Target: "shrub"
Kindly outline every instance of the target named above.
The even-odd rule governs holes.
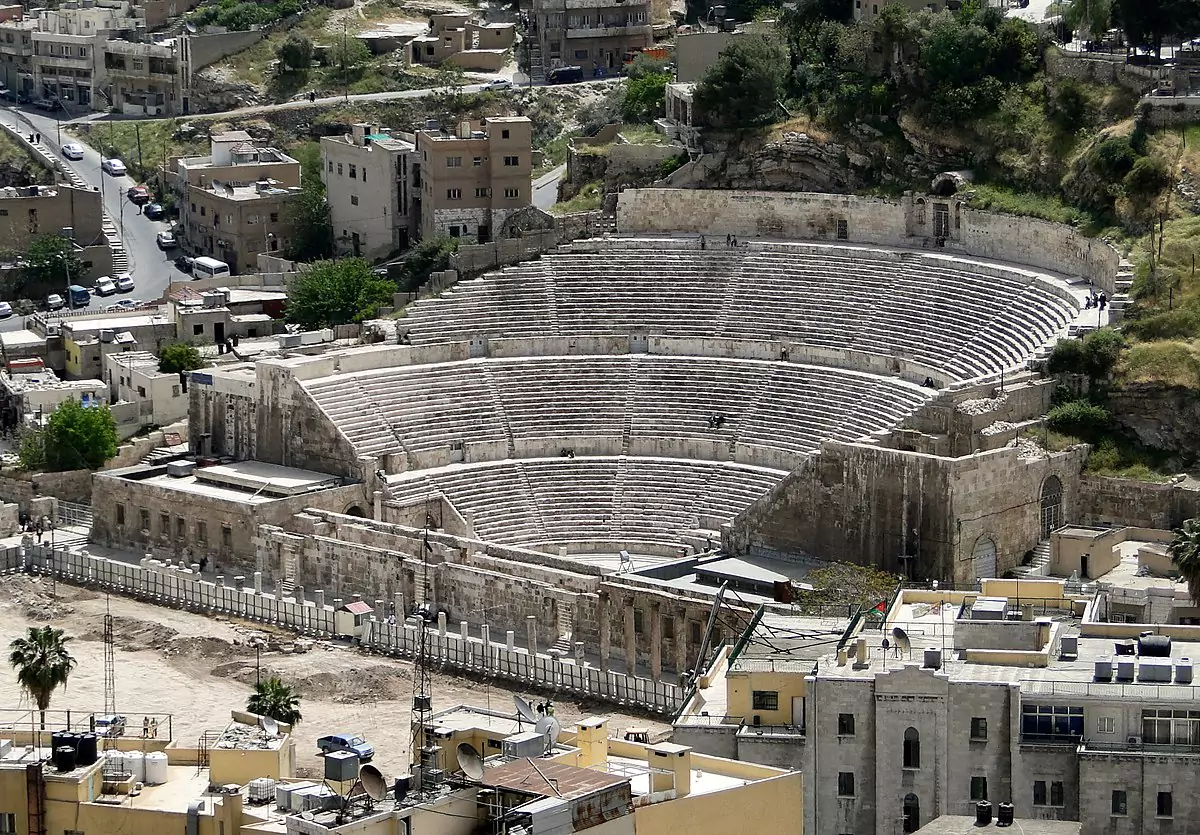
[[[1054,431],[1076,436],[1084,439],[1093,438],[1108,429],[1111,423],[1111,416],[1107,409],[1084,400],[1076,400],[1053,407],[1047,415],[1047,426]]]
[[[1083,349],[1082,342],[1077,339],[1062,339],[1057,342],[1049,357],[1047,368],[1051,374],[1078,373],[1083,373]]]
[[[1122,335],[1111,328],[1104,328],[1086,333],[1082,341],[1083,371],[1093,380],[1098,380],[1108,376],[1116,366],[1125,343]]]
[[[1200,309],[1185,307],[1144,316],[1123,323],[1123,329],[1135,338],[1148,341],[1178,339],[1192,339],[1200,334]]]

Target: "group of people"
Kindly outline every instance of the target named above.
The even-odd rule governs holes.
[[[726,248],[735,248],[739,245],[736,236],[731,234],[727,234],[726,239]],[[706,235],[700,235],[699,240],[699,245],[701,250],[706,250],[707,246]]]
[[[1103,291],[1097,292],[1091,291],[1085,301],[1085,309],[1090,309],[1097,308],[1102,311],[1107,307],[1108,302],[1108,298]]]
[[[54,521],[47,516],[43,515],[36,518],[22,514],[19,520],[22,532],[26,536],[22,538],[29,540],[27,544],[32,544],[32,539],[35,534],[37,538],[37,544],[42,544],[45,533],[54,528]]]

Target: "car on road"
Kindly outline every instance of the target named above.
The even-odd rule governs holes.
[[[180,256],[174,259],[174,264],[177,269],[191,276],[192,276],[193,270],[194,258],[187,256]]]
[[[60,294],[50,294],[46,300],[47,310],[59,310],[65,306],[65,300]]]
[[[115,281],[118,292],[129,292],[134,290],[135,285],[131,273],[125,272],[117,275]]]
[[[360,761],[368,761],[373,758],[375,752],[373,746],[360,736],[342,733],[322,737],[317,740],[317,748],[322,755],[335,751],[346,751],[354,753],[359,756]]]
[[[7,318],[13,315],[13,309],[10,303],[6,301],[0,301],[0,318]]]
[[[151,196],[147,188],[140,185],[136,185],[127,189],[127,196],[130,201],[136,205],[143,205],[150,202]]]
[[[573,83],[583,81],[584,77],[582,68],[578,66],[563,66],[552,69],[547,75],[547,80],[549,84],[554,84]]]
[[[0,96],[1,97],[6,100],[18,104],[28,104],[30,100],[28,96],[22,93],[9,89],[3,92]]]
[[[501,78],[491,80],[483,84],[483,90],[501,90],[513,88],[512,80]]]
[[[138,302],[131,299],[123,299],[113,304],[109,305],[104,308],[105,312],[125,312],[135,310],[138,306]]]
[[[104,172],[112,176],[124,176],[128,170],[125,164],[120,159],[106,159],[102,161],[101,168]]]
[[[177,242],[173,233],[168,231],[158,233],[156,240],[159,248],[164,250],[176,247]],[[191,271],[190,263],[186,268],[187,271]],[[177,258],[175,266],[179,267],[179,262]]]
[[[161,219],[165,213],[164,207],[158,203],[148,203],[143,210],[143,214],[148,218],[154,220]]]
[[[34,104],[34,106],[44,111],[53,112],[57,110],[64,109],[60,101],[56,99],[49,99],[44,98],[37,100]]]
[[[83,146],[77,143],[68,142],[62,145],[61,152],[64,158],[69,160],[78,161],[84,159],[84,151]]]
[[[94,292],[100,296],[106,296],[114,294],[118,291],[115,281],[107,275],[98,279],[94,286]]]
[[[73,308],[85,307],[90,304],[91,298],[89,289],[80,285],[72,285],[68,288],[70,305]]]

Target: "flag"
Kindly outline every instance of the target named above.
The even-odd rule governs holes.
[[[887,608],[887,604],[886,599],[878,603],[874,608],[875,611],[886,614]]]

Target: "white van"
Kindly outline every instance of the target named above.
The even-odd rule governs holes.
[[[224,262],[208,257],[198,257],[194,259],[192,266],[192,273],[194,278],[201,279],[229,276],[231,273],[229,266]]]

